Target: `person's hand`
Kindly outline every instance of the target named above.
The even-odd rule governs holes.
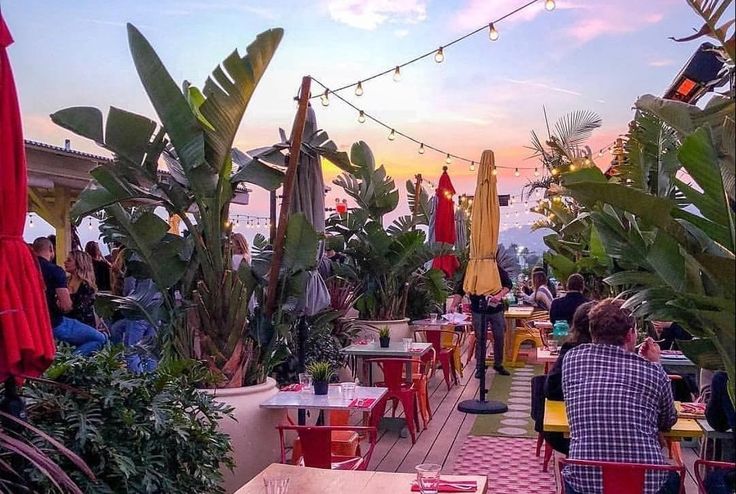
[[[452,301],[450,305],[450,312],[455,312],[456,309],[460,303],[462,299],[461,295],[455,294],[452,297]]]
[[[502,301],[502,298],[496,295],[492,295],[488,297],[488,301],[490,304],[497,305]]]
[[[661,350],[659,346],[651,337],[647,337],[642,344],[639,350],[639,355],[651,362],[656,363],[660,362],[661,354]]]

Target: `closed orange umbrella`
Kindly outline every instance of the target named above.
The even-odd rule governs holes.
[[[495,167],[494,151],[486,150],[482,153],[471,217],[470,248],[469,260],[464,281],[464,291],[469,294],[480,295],[491,295],[500,291],[502,287],[499,273],[496,262],[496,254],[499,236],[500,208],[497,190],[497,178],[492,172]]]

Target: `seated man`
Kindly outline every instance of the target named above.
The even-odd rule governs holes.
[[[67,279],[63,269],[50,261],[54,258],[54,248],[52,243],[48,238],[40,237],[33,241],[32,247],[38,259],[45,285],[46,298],[54,336],[57,340],[68,343],[76,347],[75,353],[86,356],[102,348],[106,341],[106,336],[96,329],[77,320],[65,317],[62,315],[72,310],[72,302],[70,293],[67,286]]]
[[[568,325],[572,325],[573,316],[579,306],[589,301],[583,294],[585,287],[584,278],[579,274],[576,273],[569,276],[567,282],[567,293],[562,297],[553,300],[550,309],[550,320],[552,323],[563,320],[567,321]]]
[[[576,459],[649,464],[668,464],[659,441],[659,433],[670,429],[677,419],[669,379],[660,364],[660,348],[650,337],[643,344],[639,355],[634,353],[636,341],[635,320],[628,311],[622,309],[620,300],[607,299],[598,303],[589,313],[590,329],[592,343],[580,345],[567,353],[563,362],[562,383],[570,428],[570,459]],[[597,492],[602,490],[600,470],[591,467],[567,466],[563,472],[566,494]],[[677,493],[679,488],[679,476],[666,472],[647,472],[644,493]]]

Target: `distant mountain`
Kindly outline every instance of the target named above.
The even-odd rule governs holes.
[[[543,241],[543,237],[551,233],[551,230],[544,229],[532,232],[527,226],[519,228],[512,228],[501,230],[499,242],[507,247],[513,244],[526,247],[531,252],[535,252],[540,255],[547,249]]]

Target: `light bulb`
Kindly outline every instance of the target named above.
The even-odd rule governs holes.
[[[401,76],[400,67],[398,66],[396,66],[393,76],[393,80],[396,82],[398,82],[401,80]]]
[[[441,63],[445,60],[444,59],[443,47],[439,47],[439,48],[435,54],[434,58],[436,62],[437,63]]]
[[[491,172],[492,175],[495,176],[496,176],[498,172],[497,170],[498,169],[494,167]]]
[[[535,168],[534,170],[534,174],[537,178],[539,175],[539,173],[538,168]]]
[[[451,165],[452,160],[450,154],[448,153],[446,157],[445,163],[449,165],[450,163]]]
[[[559,173],[557,169],[555,168],[554,167],[551,171],[551,173],[553,176],[558,174]]]
[[[603,150],[599,151],[598,156],[601,157],[603,156],[603,151],[601,151]]]
[[[394,129],[391,129],[391,131],[389,135],[388,136],[388,140],[392,141],[395,140],[395,133]]]
[[[363,110],[361,110],[359,111],[358,122],[360,123],[364,123],[366,120],[366,118]]]
[[[591,164],[591,160],[590,159],[586,157],[584,163],[587,167],[588,166]]]
[[[321,97],[321,101],[322,105],[326,107],[329,106],[329,100],[328,93],[329,95],[329,90],[325,90],[324,94]]]
[[[33,216],[31,215],[29,219],[29,227],[32,228],[34,227]]]
[[[93,227],[91,221],[91,217],[88,222],[88,229],[92,230]]]
[[[359,81],[355,89],[355,95],[358,96],[362,96],[364,92],[363,89],[362,84],[363,83]]]
[[[519,177],[520,175],[519,169],[517,168],[515,168],[514,176]]]
[[[470,167],[470,172],[475,171],[475,163],[476,162],[472,161]]]
[[[495,41],[499,39],[499,34],[495,27],[493,23],[489,23],[489,38],[491,41]]]
[[[572,162],[569,168],[570,171],[575,171],[576,169],[576,165],[573,163]]]
[[[420,154],[424,154],[425,152],[424,144],[422,143],[420,143],[420,148],[419,146],[418,153]]]
[[[548,11],[552,11],[555,9],[556,5],[554,0],[546,0],[545,3],[545,9]]]

